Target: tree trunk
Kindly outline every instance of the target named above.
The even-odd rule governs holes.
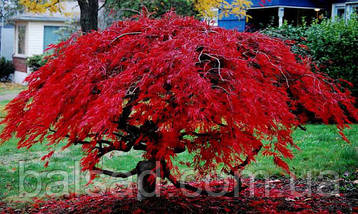
[[[154,161],[140,161],[137,165],[137,183],[138,189],[137,200],[141,200],[155,196],[156,180],[156,176],[154,171],[156,164]]]
[[[80,21],[81,29],[83,33],[87,33],[93,30],[97,31],[98,29],[98,11],[99,7],[98,0],[78,0],[78,2],[80,9]]]

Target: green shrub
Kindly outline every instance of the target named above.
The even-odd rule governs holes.
[[[10,74],[14,73],[15,69],[13,64],[12,62],[7,60],[3,57],[1,57],[0,60],[0,81],[2,82],[6,82],[10,80]]]
[[[43,55],[35,55],[28,58],[27,59],[27,64],[32,71],[36,71],[37,70],[41,67],[46,64],[47,60],[45,58],[45,54],[41,54]]]
[[[307,41],[306,41],[308,26],[303,21],[303,25],[299,26],[296,26],[290,25],[286,22],[284,22],[284,24],[280,27],[268,27],[260,32],[269,36],[277,38],[288,41],[294,41],[294,43],[290,43],[291,47],[291,50],[296,54],[300,56],[310,57],[310,53],[307,49],[302,47],[302,45],[307,45]]]
[[[307,43],[314,61],[318,66],[321,72],[326,73],[333,78],[337,79],[341,78],[349,81],[355,85],[352,91],[357,97],[358,93],[358,19],[353,16],[350,20],[346,21],[342,19],[334,21],[326,20],[319,24],[313,24],[306,32]]]
[[[303,56],[309,56],[318,67],[319,71],[327,74],[334,79],[344,79],[354,84],[354,87],[350,89],[357,98],[358,96],[358,20],[355,14],[350,20],[346,20],[340,19],[333,21],[329,19],[325,19],[320,23],[314,23],[310,26],[305,25],[296,27],[286,24],[279,28],[271,27],[264,30],[261,32],[267,35],[285,40],[291,40],[297,42],[291,46],[294,53]],[[312,66],[315,71],[315,66]],[[308,50],[304,47],[307,46]]]

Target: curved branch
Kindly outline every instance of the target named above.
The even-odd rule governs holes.
[[[210,195],[210,192],[207,191],[200,188],[195,187],[186,183],[181,182],[176,179],[175,177],[170,174],[165,177],[177,188],[183,188],[196,193],[206,196]],[[235,181],[236,179],[237,183],[233,190],[224,194],[226,196],[237,196],[237,194],[247,188],[247,186],[243,188],[241,180],[238,176],[235,176]],[[214,193],[216,192],[211,192]]]
[[[177,154],[184,152],[186,150],[185,146],[181,147],[175,147],[173,152]]]
[[[214,135],[219,136],[220,133],[198,133],[194,132],[190,131],[192,132],[185,132],[181,133],[181,135],[179,137],[180,140],[182,140],[184,136],[189,135],[189,136],[202,137],[214,137],[216,136]]]
[[[259,146],[259,147],[255,149],[251,155],[248,155],[246,159],[242,163],[235,167],[234,168],[234,169],[230,171],[230,173],[232,176],[236,176],[236,174],[235,174],[237,171],[242,169],[248,165],[253,159],[253,157],[257,155],[261,149],[262,147],[262,145]]]
[[[216,88],[221,89],[228,95],[230,95],[230,93],[224,88],[220,86],[214,85],[213,84],[212,88]]]
[[[110,141],[106,140],[100,140],[96,141],[98,144],[103,144],[112,145],[114,144]],[[92,142],[88,141],[74,141],[74,145],[80,144],[82,145],[86,144],[90,144]]]
[[[129,33],[124,33],[120,35],[113,39],[110,43],[110,45],[115,42],[122,37],[126,36],[127,35],[136,35],[141,33],[143,32],[127,32]]]
[[[93,171],[97,172],[95,173],[100,173],[106,175],[113,176],[111,177],[123,178],[127,178],[136,174],[137,174],[137,169],[135,168],[128,172],[123,173],[121,172],[116,172],[108,170],[106,170],[96,167],[94,167]]]
[[[203,55],[205,55],[211,58],[216,60],[218,63],[218,68],[217,66],[218,72],[218,74],[222,82],[223,81],[227,81],[225,80],[224,80],[221,74],[221,63],[219,59],[219,58],[216,57],[207,53],[203,53]]]
[[[57,131],[53,129],[50,128],[48,129],[50,132],[57,133]],[[70,137],[67,133],[67,135],[64,136],[68,138]]]
[[[234,168],[234,170],[231,170],[230,173],[235,179],[237,183],[233,191],[231,191],[224,194],[227,196],[237,196],[236,194],[242,191],[248,187],[243,187],[242,184],[241,179],[237,173],[238,171],[239,170],[243,168],[251,162],[254,156],[258,154],[262,147],[262,145],[259,146],[259,147],[254,150],[252,154],[247,157],[246,160],[239,165]],[[166,161],[161,161],[162,166],[163,164],[164,175],[175,187],[180,188],[184,188],[190,191],[198,193],[201,195],[210,195],[207,191],[200,188],[195,187],[186,183],[181,182],[177,180],[174,176],[170,174],[170,171],[165,162]]]
[[[200,188],[198,188],[189,184],[179,181],[172,175],[171,175],[170,171],[165,162],[166,161],[161,161],[161,163],[163,166],[164,176],[177,188],[183,188],[188,190],[205,196],[209,195],[209,192]],[[235,187],[233,191],[227,192],[223,195],[228,196],[236,196],[236,193],[238,193],[243,190],[247,188],[248,187],[243,188],[242,185],[241,180],[238,176],[234,175],[236,182],[237,180],[237,184]]]
[[[177,180],[173,175],[170,174],[165,177],[177,188],[184,188],[190,191],[199,193],[201,195],[208,195],[208,192],[199,188],[193,186],[185,183],[183,183]]]
[[[141,150],[146,151],[147,147],[146,144],[144,144],[142,142],[138,143],[138,144],[133,146],[133,149],[136,150]]]
[[[141,14],[141,12],[140,11],[129,8],[122,8],[118,10],[121,11],[125,11],[139,14],[140,16]]]
[[[304,127],[300,125],[297,126],[297,127],[304,131],[306,131],[308,130]]]

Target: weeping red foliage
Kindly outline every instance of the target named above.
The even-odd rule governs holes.
[[[295,145],[291,136],[293,129],[305,122],[305,115],[299,113],[301,108],[312,112],[325,122],[334,121],[343,137],[342,130],[349,121],[344,111],[349,112],[354,118],[358,119],[357,109],[353,106],[354,101],[349,92],[327,76],[311,72],[308,59],[298,60],[283,41],[255,33],[245,33],[213,27],[189,17],[184,18],[170,13],[159,19],[152,19],[142,15],[136,20],[119,21],[106,30],[72,38],[55,46],[54,51],[47,64],[27,78],[29,86],[7,105],[8,114],[1,124],[6,124],[1,135],[2,143],[14,135],[19,139],[18,147],[29,147],[46,139],[50,150],[58,143],[67,139],[68,143],[65,147],[80,143],[86,155],[82,160],[83,170],[93,169],[103,155],[113,150],[126,151],[134,148],[145,150],[145,159],[166,161],[172,170],[171,158],[175,156],[178,150],[184,149],[195,154],[192,166],[204,174],[222,162],[226,171],[239,166],[247,158],[248,163],[254,159],[255,151],[262,149],[264,155],[272,156],[276,164],[288,171],[289,169],[283,158],[294,157],[288,146]],[[49,159],[53,152],[43,158]]]

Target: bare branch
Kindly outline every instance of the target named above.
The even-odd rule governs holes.
[[[176,153],[176,154],[184,152],[186,150],[185,147],[185,146],[181,147],[175,147],[174,149],[174,153]]]
[[[127,178],[136,174],[137,174],[137,169],[135,168],[128,172],[123,173],[121,172],[116,172],[108,170],[106,170],[96,167],[94,167],[93,171],[97,173],[102,173],[100,174],[108,175],[113,177],[122,178]]]
[[[184,136],[188,135],[189,136],[194,136],[199,138],[202,137],[209,137],[213,138],[221,136],[220,135],[220,133],[204,133],[188,132],[183,132],[185,133],[181,133],[181,135],[179,137],[180,140],[182,140]]]
[[[100,144],[105,144],[112,145],[114,144],[110,141],[104,140],[97,140],[99,141],[95,141]],[[76,141],[75,140],[74,145],[80,144],[82,145],[86,144],[90,144],[92,142],[88,141]]]
[[[218,74],[221,80],[223,81],[227,81],[225,80],[224,80],[222,76],[221,75],[221,63],[219,59],[219,58],[216,57],[212,55],[205,53],[202,54],[205,55],[216,60],[218,63],[218,69],[217,67],[218,71]]]
[[[136,150],[141,150],[145,151],[147,147],[145,143],[144,145],[143,142],[141,142],[133,146],[133,149]]]
[[[57,131],[50,128],[49,127],[49,131],[55,133],[57,133]],[[67,135],[64,136],[68,138],[69,138],[69,137],[68,133]]]
[[[110,45],[115,42],[122,37],[126,36],[127,35],[136,35],[141,33],[143,32],[127,32],[129,33],[124,33],[118,36],[111,41]]]
[[[140,15],[141,13],[142,12],[129,8],[122,8],[118,10],[120,11],[124,11],[136,13]]]
[[[212,88],[216,88],[221,89],[228,95],[230,95],[230,93],[224,88],[220,86],[214,85],[213,84]]]
[[[298,125],[298,129],[299,128],[304,131],[306,131],[308,130],[304,127],[300,125]]]
[[[239,170],[243,169],[246,166],[252,161],[253,157],[257,155],[261,149],[262,147],[262,145],[260,145],[257,149],[253,150],[253,153],[251,155],[247,156],[247,158],[242,163],[237,166],[234,167],[234,170],[231,170],[230,173],[232,176],[236,176],[236,172]]]
[[[283,71],[282,72],[281,66],[279,67],[277,66],[273,63],[272,63],[270,58],[267,54],[263,52],[258,52],[261,54],[265,56],[268,60],[272,66],[273,66],[278,70],[279,70],[282,75],[285,79],[287,87],[288,88],[290,87],[288,78],[287,77]]]
[[[168,179],[176,188],[184,188],[190,191],[195,192],[196,192],[203,195],[207,195],[207,192],[201,189],[185,183],[183,183],[179,181],[172,175],[171,176],[170,170],[167,165],[165,161],[163,160],[162,159],[161,163],[164,174],[164,177]]]
[[[170,182],[177,188],[184,188],[190,191],[198,193],[201,195],[208,195],[208,192],[199,188],[193,186],[185,183],[183,183],[179,181],[173,176],[170,173],[167,177]]]
[[[164,174],[167,179],[177,188],[184,188],[190,191],[197,193],[201,195],[205,195],[205,196],[209,195],[209,192],[200,188],[198,188],[189,184],[178,181],[175,177],[170,174],[170,172],[165,163],[164,164]],[[235,174],[235,178],[237,182],[237,184],[233,191],[228,192],[223,195],[230,196],[235,196],[236,193],[238,193],[248,187],[243,188],[242,186],[241,179],[237,176]],[[162,163],[163,165],[163,160]]]

